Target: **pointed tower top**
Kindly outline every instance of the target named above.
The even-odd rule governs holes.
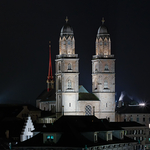
[[[54,88],[54,87],[53,83],[54,84],[52,73],[52,69],[51,58],[51,41],[49,41],[49,66],[48,70],[47,83],[47,91],[51,91],[49,90]]]
[[[104,24],[105,20],[104,21],[104,16],[102,19],[102,24]]]
[[[68,21],[68,17],[66,15],[66,19],[65,20],[67,24]]]

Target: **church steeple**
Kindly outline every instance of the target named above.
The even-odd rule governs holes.
[[[48,93],[51,89],[54,89],[54,82],[52,73],[52,69],[51,58],[51,47],[50,43],[51,43],[49,40],[49,66],[48,70],[47,83],[47,89]]]
[[[75,54],[75,41],[74,36],[73,29],[69,23],[68,18],[67,16],[65,20],[66,20],[66,21],[65,25],[62,27],[60,35],[59,44],[59,55],[66,55],[67,57],[73,54]]]
[[[110,36],[108,32],[108,30],[105,25],[105,23],[104,25],[105,21],[103,17],[102,19],[102,24],[99,28],[97,33],[96,42],[96,55],[102,57],[110,57],[111,53],[111,43]]]

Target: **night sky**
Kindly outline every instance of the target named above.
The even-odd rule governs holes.
[[[92,80],[91,77],[91,63],[92,55],[95,55],[95,42],[97,31],[101,23],[102,17],[104,17],[106,25],[110,34],[112,45],[112,52],[115,56],[116,62],[116,89],[117,97],[119,97],[121,91],[126,91],[129,95],[135,99],[142,101],[150,101],[149,87],[150,85],[150,73],[149,69],[150,61],[150,14],[150,1],[146,0],[96,0],[92,1],[70,0],[54,0],[56,1],[48,0],[17,0],[1,0],[0,3],[0,103],[30,103],[35,105],[35,101],[38,96],[46,87],[46,80],[48,72],[48,42],[50,39],[52,46],[52,56],[53,74],[55,77],[55,59],[59,52],[59,39],[60,31],[65,22],[66,15],[68,16],[70,25],[73,27],[76,46],[75,50],[79,57],[80,85],[83,85],[91,93]]]

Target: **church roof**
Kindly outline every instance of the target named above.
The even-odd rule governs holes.
[[[94,101],[92,100],[96,101],[94,100],[99,101],[99,100],[94,94],[90,93],[79,93],[79,100],[81,100],[85,101],[83,100],[88,101],[86,100],[90,101]]]
[[[55,91],[56,90],[52,89],[48,92],[49,91],[45,90],[38,96],[37,100],[40,99],[40,101],[44,101],[42,102],[47,101],[56,101]]]
[[[79,85],[79,93],[90,93],[81,85]]]
[[[69,23],[68,22],[68,18],[66,18],[66,24],[62,27],[60,35],[61,37],[66,36],[73,36],[73,29]]]
[[[99,100],[93,93],[89,93],[81,84],[79,87],[79,100],[81,100],[85,101],[83,100],[88,101],[86,100],[90,101],[95,100],[93,101],[98,100]]]

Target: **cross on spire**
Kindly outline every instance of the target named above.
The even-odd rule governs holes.
[[[102,19],[102,24],[104,24],[105,20],[104,21],[104,16]]]
[[[66,19],[65,20],[67,24],[68,21],[68,17],[66,15]]]

